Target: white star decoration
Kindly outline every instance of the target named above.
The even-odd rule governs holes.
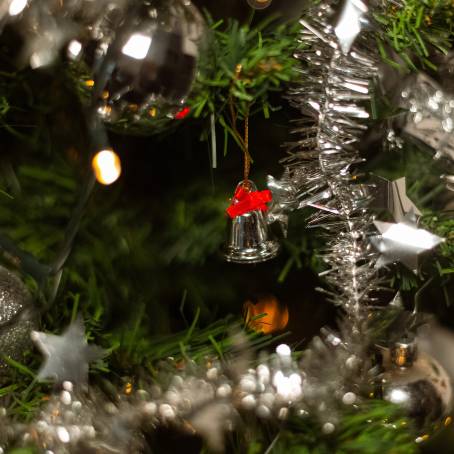
[[[89,363],[102,358],[105,354],[103,349],[94,345],[88,345],[85,339],[85,331],[82,319],[79,316],[66,330],[61,336],[34,331],[31,333],[31,337],[37,347],[46,358],[38,374],[38,379],[43,380],[48,379],[52,379],[58,382],[69,381],[75,384],[85,384],[88,380]]]
[[[376,266],[382,267],[395,262],[400,262],[415,273],[417,272],[419,257],[421,254],[434,248],[445,240],[438,236],[433,234],[428,231],[417,227],[414,213],[410,212],[404,217],[404,222],[396,223],[392,223],[377,221],[373,222],[381,234],[371,237],[370,241],[381,254]]]

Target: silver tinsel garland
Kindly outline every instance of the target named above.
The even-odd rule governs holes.
[[[326,233],[327,245],[323,258],[329,268],[323,275],[333,291],[329,292],[330,301],[343,308],[351,319],[357,321],[359,326],[365,306],[373,301],[372,292],[378,289],[379,283],[375,268],[376,254],[370,245],[368,237],[373,229],[373,216],[367,207],[371,199],[369,188],[358,183],[354,166],[363,161],[356,147],[367,127],[366,122],[369,116],[366,106],[371,97],[371,83],[378,73],[375,57],[376,52],[366,34],[358,32],[354,46],[348,53],[344,53],[335,35],[333,2],[324,2],[318,6],[302,22],[301,41],[305,48],[295,56],[302,61],[300,84],[290,92],[290,103],[304,115],[293,132],[300,137],[289,146],[289,156],[283,161],[286,168],[283,179],[275,185],[291,188],[292,198],[283,201],[286,207],[299,208],[308,205],[320,209],[309,218],[309,226],[321,226]],[[278,197],[272,212],[283,206]]]

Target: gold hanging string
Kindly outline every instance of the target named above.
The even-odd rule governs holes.
[[[238,113],[235,107],[234,100],[232,94],[232,90],[230,90],[229,99],[229,106],[230,110],[231,122],[232,129],[239,144],[243,151],[244,158],[244,162],[243,183],[245,187],[249,187],[249,178],[251,163],[251,157],[249,151],[249,106],[247,109],[244,121],[244,139],[238,130],[237,125]],[[242,65],[238,64],[235,69],[235,74],[231,84],[232,87],[234,83],[240,76],[242,69]]]

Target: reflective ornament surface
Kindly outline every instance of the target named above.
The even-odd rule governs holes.
[[[197,8],[188,0],[143,0],[133,5],[127,10],[112,8],[95,24],[89,28],[90,37],[88,42],[72,42],[68,50],[68,56],[75,61],[76,65],[86,64],[89,77],[80,81],[86,90],[90,90],[95,99],[100,117],[109,123],[158,119],[169,115],[173,118],[183,107],[195,79],[201,44],[205,28],[204,21]]]
[[[37,317],[33,305],[31,296],[28,290],[24,284],[19,278],[4,267],[0,266],[0,351],[2,355],[9,357],[17,361],[22,361],[24,351],[31,347],[30,332],[37,327]],[[0,374],[8,367],[6,362],[0,358]]]
[[[429,424],[439,421],[450,412],[452,396],[452,386],[447,372],[435,359],[423,352],[417,352],[415,342],[398,342],[390,349],[389,356],[385,357],[384,365],[386,370],[382,378],[383,396],[385,400],[401,406],[415,421],[420,428],[424,428]]]
[[[224,247],[224,256],[227,262],[244,263],[260,263],[274,258],[278,253],[280,249],[280,243],[273,239],[267,221],[266,216],[262,210],[258,209],[228,219],[228,240]],[[249,191],[257,191],[256,185],[249,181],[250,186]],[[238,186],[244,185],[242,181]]]

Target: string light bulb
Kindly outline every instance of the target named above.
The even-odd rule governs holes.
[[[121,162],[119,157],[113,150],[109,149],[105,149],[98,152],[94,157],[92,161],[92,167],[98,182],[104,185],[109,185],[113,183],[120,177],[121,173]]]

